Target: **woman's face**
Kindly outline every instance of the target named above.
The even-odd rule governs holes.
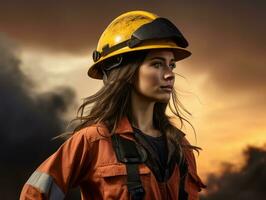
[[[167,102],[170,100],[170,96],[172,92],[173,84],[174,86],[175,77],[173,71],[175,67],[175,61],[173,52],[170,50],[161,50],[157,49],[155,50],[150,50],[143,62],[140,66],[134,84],[134,88],[137,93],[142,96],[152,101],[159,102]]]

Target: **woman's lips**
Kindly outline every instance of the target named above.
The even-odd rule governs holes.
[[[166,91],[171,92],[172,92],[173,87],[171,86],[162,86],[159,88],[161,88]]]

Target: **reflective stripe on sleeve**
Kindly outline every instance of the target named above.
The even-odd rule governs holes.
[[[53,176],[48,175],[48,174],[36,171],[30,176],[30,177],[26,183],[38,189],[47,196],[50,197],[47,199],[52,200],[59,200],[64,199],[65,196],[61,189],[58,186],[54,181],[52,177]]]

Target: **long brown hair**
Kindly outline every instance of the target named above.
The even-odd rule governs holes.
[[[108,72],[107,77],[102,88],[94,94],[84,99],[83,104],[78,109],[76,118],[70,121],[70,124],[75,121],[80,120],[80,122],[69,135],[73,134],[79,130],[90,125],[103,122],[109,130],[112,135],[117,127],[119,121],[125,116],[132,122],[131,101],[131,96],[132,84],[138,69],[148,52],[146,51],[140,51],[138,52],[130,53],[123,57],[119,67],[114,68]],[[172,93],[172,98],[173,106],[169,103],[156,102],[154,107],[153,120],[154,128],[159,130],[161,133],[165,134],[167,138],[175,142],[180,151],[178,152],[182,152],[182,148],[180,144],[180,130],[184,126],[184,121],[190,124],[195,134],[195,130],[193,126],[184,116],[182,110],[186,112],[187,114],[192,115],[178,99],[177,91],[174,89]],[[167,116],[165,112],[168,105],[171,111],[180,121],[181,126],[179,130],[170,120],[172,117]],[[102,68],[108,68],[109,66],[114,64],[114,62],[110,61],[103,64]],[[199,147],[190,145],[190,147],[198,152]],[[86,110],[89,106],[90,109]]]

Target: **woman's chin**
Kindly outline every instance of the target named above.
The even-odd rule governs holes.
[[[157,102],[164,103],[168,103],[170,100],[170,95],[164,95],[163,97],[157,98]]]

